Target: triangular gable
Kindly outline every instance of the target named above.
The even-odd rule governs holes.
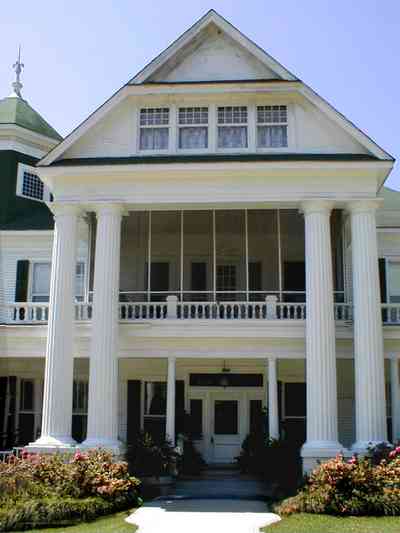
[[[303,95],[331,119],[339,125],[352,137],[374,155],[380,159],[393,160],[392,156],[386,152],[369,137],[309,87],[301,82],[291,73],[213,10],[211,10],[165,50],[111,97],[75,129],[58,145],[52,150],[39,162],[39,166],[49,165],[62,156],[70,146],[74,144],[112,110],[121,103],[128,94],[130,85],[138,85],[148,82],[157,83],[159,76],[172,74],[197,49],[204,43],[204,32],[208,29],[220,28],[230,46],[240,46],[246,60],[251,56],[254,63],[262,66],[268,75],[270,79],[299,82],[297,87],[291,89]]]
[[[217,70],[217,64],[223,69],[211,80],[216,81],[223,79],[230,80],[257,79],[277,79],[294,81],[298,79],[273,58],[244,35],[215,11],[211,10],[198,21],[134,77],[129,84],[139,84],[153,81],[171,81],[171,72],[177,70],[174,81],[209,81],[210,78],[201,79],[201,62],[206,62],[209,70]],[[182,68],[185,62],[191,64],[197,70],[196,74],[190,74],[188,69]],[[224,53],[227,60],[233,59],[230,65],[220,61]],[[232,47],[236,48],[236,54],[232,52]],[[198,53],[200,47],[202,54]]]

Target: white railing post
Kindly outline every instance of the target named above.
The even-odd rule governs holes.
[[[272,319],[276,319],[277,317],[277,305],[278,297],[275,295],[269,295],[265,297],[266,307],[266,318],[271,320]]]
[[[175,295],[170,295],[166,297],[167,307],[167,318],[176,319],[177,317],[177,311],[178,297]]]

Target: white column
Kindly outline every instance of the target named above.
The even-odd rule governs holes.
[[[378,206],[378,202],[365,200],[351,203],[349,207],[351,218],[354,323],[355,400],[356,410],[356,441],[353,447],[354,451],[363,452],[372,443],[382,442],[387,440],[383,340],[380,295],[375,211]]]
[[[397,355],[393,355],[390,361],[391,387],[391,400],[392,422],[392,439],[393,443],[397,443],[400,439],[400,395],[399,372],[399,360]]]
[[[176,362],[175,357],[171,356],[168,359],[167,384],[166,426],[166,439],[170,441],[173,446],[175,446],[175,399],[176,377]]]
[[[312,200],[303,203],[302,207],[305,219],[306,273],[306,371],[307,393],[307,433],[306,442],[302,448],[302,458],[329,457],[336,454],[342,448],[338,441],[336,367],[335,334],[333,284],[331,240],[330,229],[330,217],[332,206],[331,202]]]
[[[279,425],[278,402],[278,395],[277,372],[277,362],[275,357],[270,357],[267,362],[268,372],[268,413],[269,433],[269,437],[273,439],[279,439]]]
[[[97,226],[94,283],[93,311],[90,360],[88,421],[87,437],[82,446],[87,447],[105,447],[117,453],[121,451],[121,444],[118,438],[118,353],[119,321],[118,316],[119,304],[120,246],[121,224],[122,209],[120,205],[112,204],[105,204],[97,207]]]
[[[38,440],[30,444],[29,448],[34,451],[68,448],[76,443],[71,436],[72,414],[74,329],[74,317],[77,227],[77,220],[78,210],[77,206],[57,204],[52,204],[51,208],[54,214],[55,224],[52,259],[46,357],[44,384],[41,436]]]

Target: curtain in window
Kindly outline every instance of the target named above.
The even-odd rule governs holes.
[[[184,128],[180,128],[179,133],[179,147],[186,149],[196,149],[207,148],[208,142],[207,127],[186,127]]]
[[[287,126],[258,126],[258,147],[283,147],[287,146]]]
[[[32,301],[39,301],[46,302],[49,300],[50,282],[50,273],[51,267],[50,263],[34,263],[33,273],[32,294]]]
[[[247,147],[247,126],[225,126],[218,128],[218,147],[223,148],[242,148]]]
[[[140,150],[155,150],[168,149],[168,128],[143,128],[140,132]]]

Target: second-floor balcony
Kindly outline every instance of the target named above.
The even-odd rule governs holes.
[[[119,323],[126,323],[155,322],[171,320],[182,321],[234,321],[244,323],[250,321],[267,322],[278,321],[305,321],[307,314],[306,304],[297,302],[280,302],[276,296],[272,295],[266,297],[264,301],[229,301],[217,302],[213,301],[185,302],[180,302],[177,296],[167,296],[164,301],[151,301],[119,302]],[[5,321],[9,324],[47,324],[49,312],[49,303],[27,302],[11,303],[6,306]],[[353,307],[351,303],[334,303],[334,317],[336,322],[351,326],[353,319]],[[400,304],[381,304],[383,325],[400,325]],[[80,322],[91,322],[93,309],[93,302],[75,302],[75,321]]]

